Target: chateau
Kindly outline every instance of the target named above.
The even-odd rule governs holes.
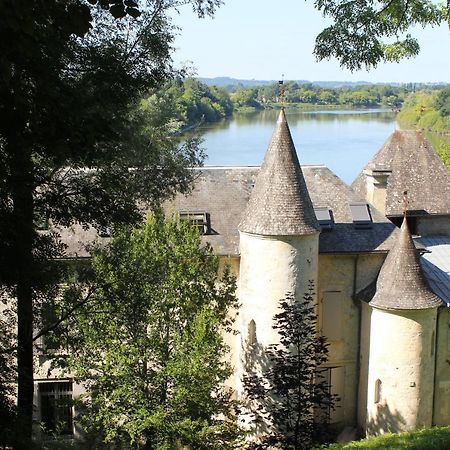
[[[300,299],[307,290],[310,282],[314,283],[320,331],[329,341],[329,360],[325,368],[331,389],[340,399],[335,410],[331,412],[331,421],[338,429],[357,428],[369,434],[403,431],[425,426],[450,424],[450,237],[450,174],[421,133],[396,130],[350,187],[324,166],[300,166],[285,114],[282,109],[264,160],[261,167],[207,167],[199,169],[193,191],[187,196],[181,194],[165,205],[167,213],[195,223],[220,257],[223,264],[228,264],[237,278],[240,307],[236,319],[237,335],[228,337],[235,374],[231,382],[238,398],[243,395],[241,382],[248,345],[256,341],[264,347],[278,341],[278,335],[271,327],[280,301],[290,292]],[[65,230],[62,236],[73,256],[86,256],[83,245],[95,237],[93,231]],[[38,376],[36,394],[37,413],[42,419],[44,391],[39,384],[49,384],[43,373],[42,378]]]

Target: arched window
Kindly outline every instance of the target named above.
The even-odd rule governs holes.
[[[257,343],[256,328],[256,324],[254,320],[253,319],[249,322],[248,329],[248,343],[249,345],[253,345]]]
[[[380,402],[382,399],[382,383],[380,379],[377,379],[375,383],[375,388],[374,403],[380,403]]]

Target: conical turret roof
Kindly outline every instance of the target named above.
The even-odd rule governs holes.
[[[299,162],[284,111],[281,109],[278,120],[262,165],[241,222],[238,228],[244,232],[263,235],[306,235],[318,233],[320,229],[314,211]]]
[[[410,309],[423,309],[434,308],[440,306],[442,302],[430,289],[426,281],[421,268],[417,251],[408,228],[407,219],[404,218],[398,238],[389,253],[381,269],[377,282],[375,295],[370,303],[371,306],[383,309],[401,310]]]

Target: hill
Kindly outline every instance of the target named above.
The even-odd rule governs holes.
[[[199,81],[209,86],[227,87],[231,88],[236,87],[255,87],[268,85],[279,82],[277,80],[238,79],[230,77],[216,77],[212,78],[202,77],[196,77]],[[404,86],[406,83],[391,82],[387,82],[373,83],[365,81],[321,81],[299,80],[291,80],[300,85],[309,84],[320,87],[332,89],[347,87],[354,87],[372,85]],[[447,83],[407,83],[409,85],[413,85],[417,88],[443,86]]]

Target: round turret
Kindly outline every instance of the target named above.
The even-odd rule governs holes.
[[[372,308],[370,323],[370,341],[366,430],[368,434],[405,431],[426,426],[431,426],[432,422],[437,307],[442,304],[441,300],[430,290],[423,275],[417,253],[405,217],[398,238],[382,266],[377,282],[375,295],[369,304]]]
[[[279,342],[279,335],[273,328],[273,318],[279,311],[279,302],[289,293],[300,299],[309,290],[310,282],[317,283],[318,265],[318,244],[319,228],[286,119],[284,111],[282,110],[242,220],[239,226],[241,259],[240,263],[239,290],[240,307],[238,319],[239,340],[238,347],[240,351],[237,367],[237,385],[239,386],[245,372],[254,364],[261,364],[255,356],[255,361],[250,361],[257,348],[264,349],[269,345]]]

